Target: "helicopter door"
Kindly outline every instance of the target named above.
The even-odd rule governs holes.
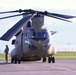
[[[22,32],[21,39],[21,48],[23,52],[23,34]]]
[[[31,34],[29,33],[31,32],[29,29],[25,35],[25,42],[26,46],[28,44],[30,44],[30,39],[29,41],[30,37]]]
[[[20,47],[21,50],[19,52],[19,56],[18,54],[19,58],[17,59],[21,59],[23,54],[23,32],[21,35],[21,49]]]

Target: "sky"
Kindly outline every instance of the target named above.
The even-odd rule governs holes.
[[[36,10],[45,11],[53,12],[57,13],[71,15],[75,15],[76,17],[76,0],[0,0],[0,12],[5,11],[15,10],[22,9],[32,9]],[[76,29],[76,19],[70,19],[74,22],[70,23],[59,20],[53,18],[45,17],[45,27],[46,27],[53,31],[57,31],[58,32],[54,35],[53,36],[53,44],[57,45],[58,46],[71,45],[76,46],[76,40],[75,42],[76,38],[76,33],[75,35]],[[23,17],[21,16],[17,17],[7,19],[1,20],[0,21],[0,36],[1,36],[10,28]],[[3,52],[5,48],[5,45],[8,44],[10,49],[10,51],[15,47],[11,45],[11,41],[13,38],[9,41],[4,41],[0,40],[0,51]],[[0,18],[1,17],[9,15],[17,14],[19,13],[12,13],[10,14],[0,14]]]

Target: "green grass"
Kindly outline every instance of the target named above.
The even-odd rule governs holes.
[[[57,54],[55,56],[56,59],[75,59],[76,57],[76,52],[57,52]],[[0,60],[5,60],[5,55],[4,54],[0,54]],[[8,57],[9,61],[11,59],[10,55],[9,53]]]
[[[5,58],[4,54],[0,54],[0,60],[4,60]]]
[[[0,60],[5,60],[5,54],[0,54]],[[9,61],[11,57],[10,58],[10,53],[8,56]]]
[[[68,59],[76,58],[76,52],[56,52],[58,53],[54,56],[57,58],[62,59],[66,58],[65,59],[69,58]]]

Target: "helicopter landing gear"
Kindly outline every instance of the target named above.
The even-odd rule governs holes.
[[[48,63],[52,63],[50,62],[55,63],[55,57],[51,57],[53,56],[49,57],[48,58]]]
[[[12,57],[11,59],[11,63],[13,63],[17,64],[17,57]]]
[[[11,63],[14,63],[14,57],[11,58]]]
[[[21,59],[19,57],[18,59],[18,64],[20,64],[21,63]]]
[[[46,57],[44,57],[43,60],[43,62],[46,62]]]
[[[16,63],[20,64],[21,63],[21,59],[17,57],[12,57],[11,59],[11,63],[13,63],[18,64]]]

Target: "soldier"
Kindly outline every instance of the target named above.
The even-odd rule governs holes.
[[[9,49],[8,45],[6,45],[5,52],[5,58],[7,64],[8,62],[8,57]]]

